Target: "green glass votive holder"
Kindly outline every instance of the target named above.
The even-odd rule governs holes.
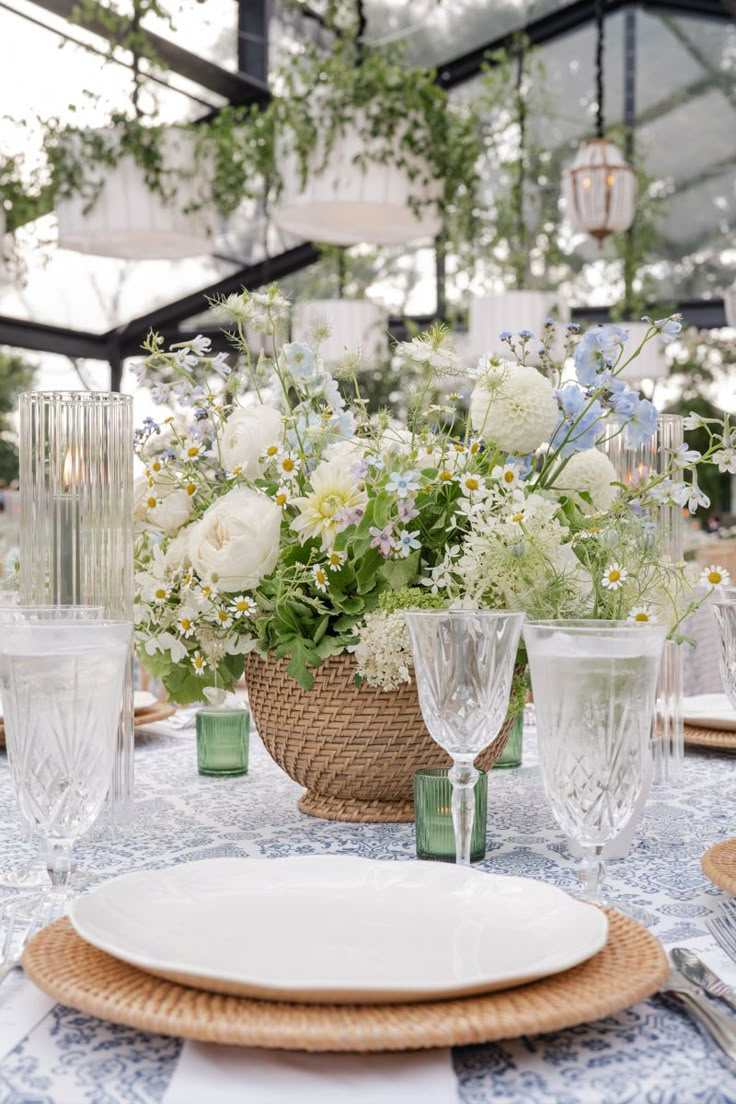
[[[425,768],[414,773],[414,785],[416,848],[417,857],[421,859],[455,862],[456,852],[451,808],[452,790],[447,768]],[[483,859],[486,853],[487,787],[487,773],[481,770],[474,789],[475,811],[471,841],[471,862],[477,862]]]
[[[234,776],[248,773],[248,759],[250,714],[246,709],[203,708],[196,713],[197,759],[199,774],[214,776]]]
[[[513,726],[502,754],[495,764],[493,769],[499,769],[520,767],[522,762],[523,735],[524,723],[522,712],[514,719]]]

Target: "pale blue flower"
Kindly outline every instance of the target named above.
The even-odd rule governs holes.
[[[644,444],[651,440],[656,430],[658,413],[653,404],[648,399],[641,399],[627,422],[625,432],[625,442],[627,447],[634,448]]]
[[[556,428],[550,440],[551,447],[559,450],[561,456],[566,457],[576,452],[594,447],[602,431],[605,414],[604,409],[598,400],[591,402],[582,390],[574,384],[569,384],[556,391],[562,412]]]
[[[398,498],[402,499],[407,497],[412,493],[420,489],[420,473],[414,469],[404,473],[395,472],[391,474],[386,485],[386,489],[396,494]]]
[[[615,361],[619,356],[621,348],[628,338],[628,331],[616,325],[609,325],[595,327],[587,331],[577,346],[573,355],[578,380],[585,386],[598,386],[597,374],[607,366],[606,361]]]
[[[394,543],[394,551],[398,553],[402,558],[408,557],[412,551],[421,548],[421,542],[417,539],[420,534],[419,530],[410,532],[405,529],[398,534],[398,538]]]
[[[284,344],[283,351],[291,376],[295,380],[308,380],[316,373],[316,359],[313,351],[307,344],[294,342]]]
[[[667,344],[678,337],[682,329],[682,324],[677,317],[670,317],[665,319],[655,320],[654,323],[658,330],[657,336],[663,344]]]
[[[687,468],[697,463],[701,458],[701,453],[696,450],[689,449],[687,444],[683,443],[671,452],[673,466],[677,468]]]

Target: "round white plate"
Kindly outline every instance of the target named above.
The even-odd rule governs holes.
[[[134,710],[141,710],[149,708],[156,704],[157,704],[157,698],[152,692],[137,690],[134,693]]]
[[[69,915],[79,935],[94,946],[146,971],[206,990],[267,999],[347,1003],[413,1001],[461,996],[515,986],[570,968],[595,954],[607,941],[607,919],[601,910],[573,899],[560,889],[529,879],[494,875],[443,863],[377,860],[327,855],[261,859],[212,859],[120,876],[73,901]]]

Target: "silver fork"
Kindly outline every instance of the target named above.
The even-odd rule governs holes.
[[[22,956],[29,941],[48,921],[48,906],[46,901],[41,899],[35,909],[30,920],[19,934],[19,924],[17,914],[12,901],[3,911],[3,917],[5,924],[2,948],[0,955],[0,985],[15,968],[21,965]]]
[[[707,928],[724,951],[730,956],[732,960],[736,961],[736,901],[728,901],[723,904],[719,915],[706,918],[705,923]]]

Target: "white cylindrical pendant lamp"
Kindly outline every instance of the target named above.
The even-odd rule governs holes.
[[[343,359],[346,353],[361,353],[362,359],[371,364],[382,363],[388,359],[388,313],[376,304],[366,300],[335,299],[309,301],[295,304],[292,316],[292,339],[296,341],[312,344],[314,340],[314,330],[317,325],[326,324],[330,330],[329,336],[322,341],[320,347],[321,356],[328,367]]]
[[[663,343],[655,336],[646,343],[637,357],[618,374],[620,379],[633,383],[643,380],[658,380],[668,376],[669,368]],[[629,358],[642,342],[649,327],[647,323],[639,321],[628,322],[623,321],[617,324],[629,332],[629,336],[624,348],[623,360]]]
[[[736,283],[735,283],[723,291],[724,306],[727,326],[736,327]]]
[[[100,193],[88,211],[89,199],[77,195],[57,200],[58,247],[83,253],[127,259],[178,259],[212,253],[217,217],[207,197],[202,173],[195,171],[195,136],[185,131],[173,129],[161,135],[161,149],[166,186],[176,191],[169,201],[147,187],[143,171],[132,156],[124,156],[117,165],[104,169],[105,175]]]
[[[515,335],[522,330],[530,330],[536,339],[529,343],[530,362],[543,337],[545,320],[552,315],[559,323],[567,321],[569,313],[565,304],[561,311],[557,292],[530,290],[511,290],[495,295],[478,297],[471,300],[469,311],[468,353],[473,362],[482,356],[510,358],[509,346],[500,339],[501,332],[509,332]]]
[[[574,230],[585,232],[601,240],[611,233],[628,230],[634,221],[636,198],[636,178],[633,170],[615,144],[605,139],[597,139],[582,144],[572,164],[563,174],[563,194],[566,200],[568,216]]]

